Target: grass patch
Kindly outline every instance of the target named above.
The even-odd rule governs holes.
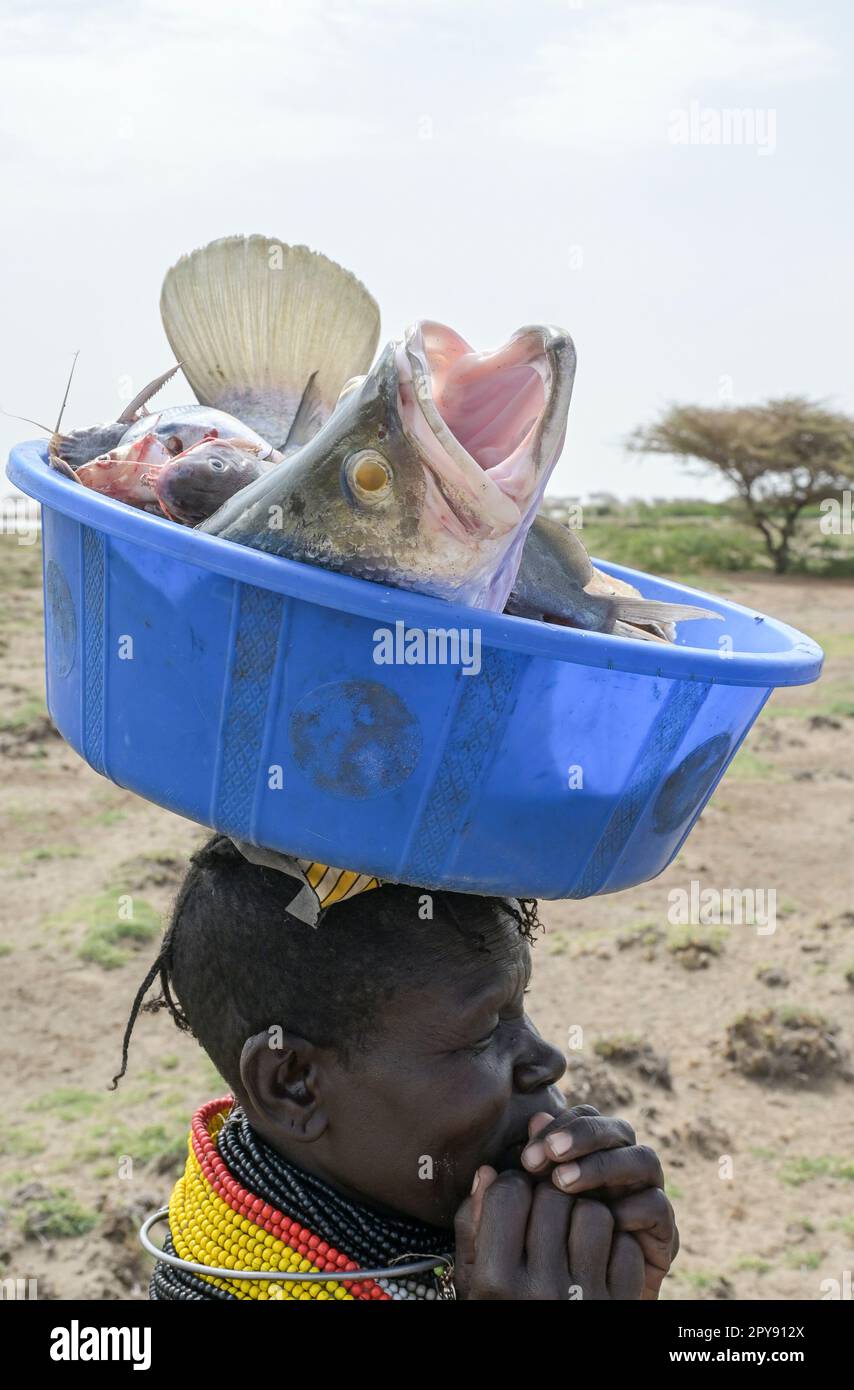
[[[703,927],[686,925],[668,928],[667,950],[673,954],[693,948],[718,957],[723,952],[727,935],[726,927]]]
[[[87,1163],[103,1163],[105,1168],[112,1176],[116,1176],[116,1166],[121,1159],[130,1157],[134,1165],[145,1165],[155,1160],[164,1165],[175,1166],[187,1157],[187,1135],[173,1128],[158,1124],[135,1129],[124,1125],[102,1125],[92,1129],[88,1140],[75,1151],[75,1160]],[[111,1165],[105,1160],[113,1160]]]
[[[127,820],[127,813],[123,811],[112,809],[106,809],[88,818],[83,823],[88,827],[96,827],[100,828],[109,827]]]
[[[66,1123],[83,1119],[94,1113],[102,1104],[102,1096],[81,1089],[69,1088],[60,1088],[39,1097],[27,1106],[27,1111],[38,1111],[47,1110],[53,1112]]]
[[[854,657],[854,633],[842,631],[815,635],[813,639],[821,646],[827,657],[832,658]]]
[[[785,1258],[788,1268],[815,1270],[820,1268],[826,1252],[822,1251],[800,1251],[794,1250],[787,1253]]]
[[[58,1189],[46,1196],[27,1202],[20,1217],[21,1228],[26,1236],[47,1239],[57,1239],[85,1235],[97,1224],[98,1217],[95,1212],[81,1206],[66,1189]]]
[[[747,522],[737,504],[677,501],[649,503],[635,502],[585,507],[581,538],[592,555],[643,570],[680,577],[724,572],[747,571],[771,573],[771,565],[758,530]],[[793,542],[791,574],[831,577],[854,577],[854,558],[850,547],[835,537],[820,535],[816,519],[804,515]]]
[[[775,767],[766,760],[759,757],[748,748],[743,747],[736,755],[728,769],[727,776],[732,779],[753,782],[758,781],[779,780],[780,775]]]
[[[780,1179],[789,1186],[800,1186],[807,1182],[822,1178],[837,1180],[854,1181],[854,1158],[829,1155],[816,1158],[802,1156],[789,1158],[784,1164],[780,1172]]]
[[[0,1158],[30,1158],[44,1152],[45,1146],[40,1135],[25,1127],[18,1125],[8,1125],[0,1131]]]
[[[0,732],[7,733],[15,733],[27,729],[47,714],[44,701],[36,698],[29,698],[0,720]]]
[[[854,718],[854,701],[844,695],[828,696],[822,701],[815,701],[805,705],[785,699],[771,701],[763,710],[763,717],[776,719],[789,718],[804,720],[817,716],[837,718]],[[831,682],[826,679],[822,682],[826,692]]]
[[[592,518],[586,513],[581,538],[590,553],[614,563],[660,574],[698,576],[710,571],[745,571],[770,568],[749,527],[708,514],[694,518],[661,516],[657,509],[644,508],[644,514],[636,519]]]
[[[55,845],[50,847],[43,847],[28,852],[21,856],[24,862],[37,862],[81,858],[81,851],[76,846],[68,845]]]
[[[752,1146],[749,1151],[752,1156],[762,1161],[774,1161],[779,1156],[775,1151],[766,1147],[756,1146]]]
[[[634,1057],[643,1046],[643,1041],[637,1034],[621,1034],[597,1040],[594,1046],[594,1052],[605,1061],[621,1062]]]
[[[759,1274],[766,1274],[773,1266],[767,1261],[756,1256],[746,1256],[739,1259],[735,1265],[735,1269],[740,1272],[745,1271],[755,1272]]]
[[[48,919],[47,925],[62,935],[72,929],[83,929],[83,937],[77,953],[84,961],[97,964],[105,970],[122,967],[131,958],[132,950],[141,948],[161,933],[160,915],[146,900],[121,891],[121,884],[111,891],[76,900],[60,913]]]
[[[700,1291],[705,1291],[715,1286],[719,1282],[720,1276],[717,1272],[693,1271],[681,1271],[683,1276],[691,1286]]]

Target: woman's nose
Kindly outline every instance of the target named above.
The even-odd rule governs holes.
[[[526,1045],[521,1048],[519,1059],[514,1068],[514,1081],[517,1088],[526,1093],[555,1084],[566,1072],[566,1059],[561,1051],[547,1042],[531,1029],[526,1039]]]

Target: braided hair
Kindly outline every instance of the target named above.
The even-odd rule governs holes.
[[[417,987],[437,949],[436,937],[413,936],[413,925],[450,925],[460,949],[490,952],[497,925],[509,915],[529,944],[541,928],[535,901],[484,897],[443,891],[426,894],[433,904],[429,923],[424,923],[419,910],[427,890],[389,883],[324,910],[316,928],[290,917],[286,909],[301,885],[282,871],[249,863],[227,836],[216,834],[192,856],[158,954],[136,992],[124,1032],[121,1065],[110,1086],[114,1090],[127,1071],[130,1042],[139,1013],[167,1009],[177,1027],[195,1037],[230,1085],[237,1079],[243,1041],[275,1022],[287,1022],[321,1045],[333,1047],[345,1058],[369,1045],[378,1008],[404,986]],[[158,996],[145,1000],[154,983],[160,983]],[[404,949],[404,935],[415,943],[414,951]]]

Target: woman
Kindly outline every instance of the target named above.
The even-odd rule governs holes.
[[[179,1026],[192,1032],[229,1085],[233,1096],[201,1108],[193,1122],[187,1167],[172,1196],[167,1251],[195,1264],[236,1271],[229,1279],[189,1272],[159,1262],[150,1285],[152,1298],[364,1299],[459,1297],[469,1299],[654,1298],[676,1250],[677,1234],[657,1158],[622,1121],[601,1117],[590,1106],[569,1109],[557,1085],[566,1065],[560,1052],[542,1039],[524,1012],[535,912],[529,903],[380,885],[322,911],[315,927],[288,914],[301,885],[280,871],[251,863],[225,837],[214,837],[192,861],[159,956],[137,996],[125,1038],[123,1074],[130,1032],[148,986],[159,976],[165,1002]],[[285,1270],[304,1274],[386,1268],[405,1257],[436,1257],[427,1274],[353,1281],[281,1283],[240,1279],[239,1270]]]

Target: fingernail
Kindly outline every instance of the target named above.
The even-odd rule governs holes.
[[[480,1181],[480,1172],[478,1169],[475,1173],[472,1185],[471,1192],[471,1196],[475,1193],[479,1185]]]
[[[559,1158],[563,1157],[569,1153],[573,1146],[572,1136],[562,1131],[558,1131],[548,1139],[547,1143],[552,1154],[555,1158]]]
[[[581,1171],[578,1163],[572,1163],[559,1166],[554,1171],[553,1177],[556,1182],[562,1189],[567,1188],[575,1184],[579,1178]]]
[[[535,1142],[527,1146],[522,1153],[522,1161],[525,1166],[533,1168],[540,1166],[545,1160],[545,1149],[543,1143]]]

